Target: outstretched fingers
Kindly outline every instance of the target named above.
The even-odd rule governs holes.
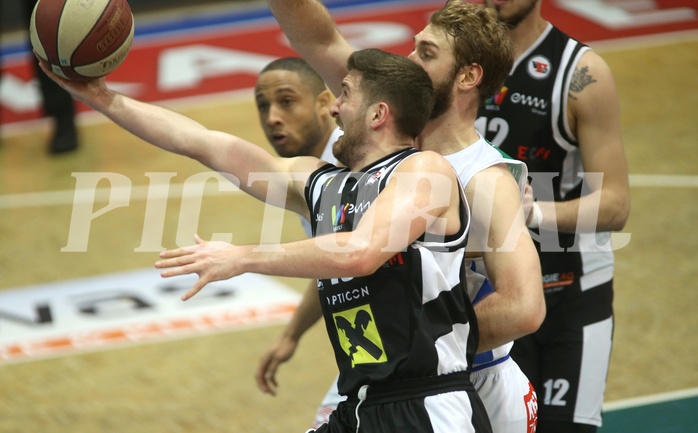
[[[204,241],[196,234],[195,239],[197,245],[169,250],[162,251],[159,255],[161,259],[155,263],[155,267],[159,269],[163,269],[159,275],[164,278],[197,273],[200,277],[194,286],[181,297],[183,301],[189,299],[201,290],[207,283],[202,276],[201,267],[198,262],[196,253],[201,245]]]
[[[182,301],[185,301],[189,299],[198,293],[209,281],[205,280],[204,277],[200,277],[197,281],[181,298]]]
[[[169,250],[162,251],[159,255],[161,258],[168,259],[182,257],[190,255],[194,253],[194,247],[188,247],[180,248]]]
[[[233,253],[237,251],[231,244],[224,242],[213,242],[205,241],[195,234],[196,245],[164,251],[160,253],[160,259],[155,264],[155,268],[162,269],[161,276],[165,278],[196,273],[200,277],[195,285],[186,293],[182,296],[182,300],[186,300],[197,294],[207,283],[227,279],[240,274],[239,269],[230,266],[231,258],[235,258]]]
[[[164,260],[156,261],[155,267],[159,269],[167,269],[160,274],[164,277],[170,277],[178,275],[188,274],[198,271],[192,266],[187,266],[197,263],[197,258],[195,254],[204,246],[205,242],[197,235],[195,235],[196,245],[173,249],[160,252],[159,257]]]

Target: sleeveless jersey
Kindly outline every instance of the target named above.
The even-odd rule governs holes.
[[[470,214],[464,197],[461,193],[461,227],[458,233],[436,240],[424,236],[393,257],[374,273],[363,277],[324,279],[317,281],[326,326],[339,369],[338,391],[343,395],[355,396],[361,386],[427,377],[470,370],[478,339],[477,323],[464,283],[464,258]],[[358,173],[328,165],[312,173],[306,186],[306,198],[310,212],[314,235],[351,231],[387,184],[400,163],[420,151],[410,148],[389,155],[371,164]]]
[[[583,169],[577,140],[570,129],[567,118],[567,104],[571,79],[580,58],[589,48],[571,38],[549,23],[546,29],[532,46],[516,60],[511,73],[500,92],[486,101],[480,109],[476,127],[489,141],[528,166],[536,198],[545,201],[565,201],[579,198],[583,193]],[[610,242],[610,233],[556,233],[549,230],[533,235],[541,260],[544,289],[555,291],[571,288],[577,291],[590,289],[612,279],[613,259]]]
[[[343,131],[338,125],[332,132],[320,157],[321,160],[328,162],[332,164],[337,165],[337,161],[333,154],[333,144],[343,135]],[[303,217],[300,217],[301,222],[303,229],[305,233],[308,237],[312,237],[312,228],[310,222]]]
[[[483,170],[498,164],[506,164],[512,173],[518,185],[522,196],[526,185],[528,169],[523,162],[513,159],[499,149],[495,148],[482,137],[478,141],[467,147],[455,153],[445,156],[457,172],[461,183],[467,186],[471,179],[478,173]],[[488,279],[485,267],[481,257],[476,258],[466,258],[466,279],[468,293],[473,305],[494,291],[492,286]],[[476,371],[497,363],[509,355],[513,342],[509,342],[492,350],[476,354],[474,361],[473,370]]]

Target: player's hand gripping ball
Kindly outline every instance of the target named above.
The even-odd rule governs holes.
[[[117,68],[127,56],[132,43],[134,32],[134,19],[129,5],[126,0],[39,0],[34,9],[30,23],[30,39],[35,55],[57,75],[72,80],[85,80],[105,76]]]

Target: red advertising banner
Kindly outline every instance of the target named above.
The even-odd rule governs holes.
[[[163,101],[253,88],[258,71],[273,58],[294,54],[275,21],[263,7],[250,16],[238,13],[225,17],[216,16],[166,23],[136,23],[137,32],[133,47],[124,63],[108,77],[111,86],[133,97],[150,102]],[[608,40],[698,29],[698,6],[694,0],[667,0],[645,1],[613,0],[580,1],[576,0],[545,0],[543,4],[543,15],[571,35],[585,42]],[[440,1],[380,1],[348,2],[351,6],[331,8],[343,34],[358,48],[375,47],[398,53],[409,54],[413,45],[412,36],[424,27],[429,13],[442,5]],[[0,123],[9,124],[40,118],[40,94],[33,76],[32,56],[25,48],[11,51],[3,47],[2,77],[0,81]],[[146,31],[137,31],[142,24]]]

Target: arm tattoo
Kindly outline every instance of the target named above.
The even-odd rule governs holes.
[[[570,88],[570,92],[569,96],[573,99],[577,99],[572,93],[578,93],[582,91],[586,86],[597,81],[590,75],[588,75],[588,65],[580,69],[576,69],[572,77]]]

